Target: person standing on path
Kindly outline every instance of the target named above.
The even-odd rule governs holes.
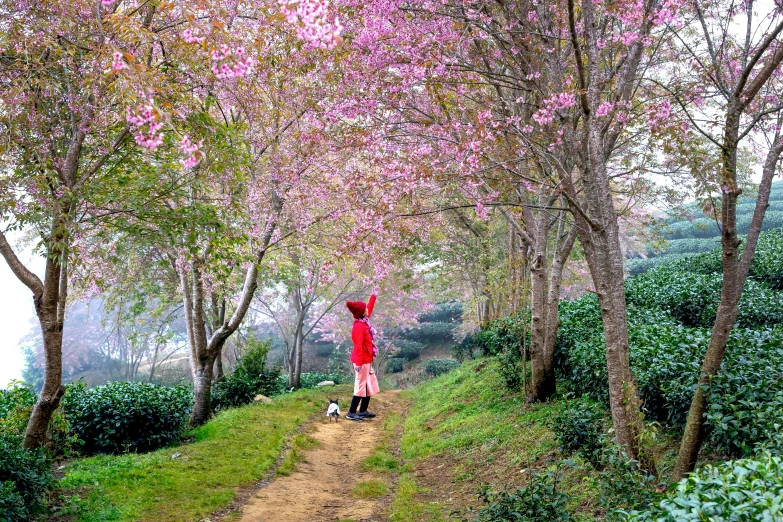
[[[372,363],[378,352],[377,347],[374,342],[375,330],[369,323],[369,318],[372,313],[376,299],[374,292],[366,304],[360,301],[354,302],[347,302],[346,306],[355,318],[352,330],[352,339],[354,346],[350,359],[353,364],[355,372],[355,380],[354,393],[349,411],[345,418],[354,421],[364,421],[377,415],[368,411],[370,397],[379,392],[379,384]]]

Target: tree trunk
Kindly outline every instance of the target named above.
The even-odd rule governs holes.
[[[65,260],[60,258],[61,252],[52,248],[47,259],[44,279],[41,296],[35,299],[35,307],[42,333],[45,357],[44,383],[27,425],[23,443],[24,448],[37,448],[45,444],[51,419],[65,391],[62,381],[62,349],[63,329],[67,291],[67,265],[60,263]],[[62,222],[55,218],[52,235],[54,241],[63,240]]]
[[[214,358],[208,356],[197,362],[196,369],[194,373],[195,377],[193,384],[194,388],[194,403],[190,421],[191,425],[198,426],[205,423],[209,418],[211,411],[211,389],[213,377]]]
[[[528,402],[542,402],[555,393],[556,386],[551,364],[547,364],[546,349],[546,336],[548,317],[548,307],[546,306],[548,266],[547,251],[549,229],[547,228],[548,215],[539,215],[535,228],[533,258],[530,268],[531,276],[531,341],[529,350],[531,363],[531,386],[527,398]]]
[[[289,388],[300,389],[302,362],[302,356],[304,337],[304,316],[300,310],[297,315],[297,323],[296,328],[292,337],[292,343],[291,352],[289,355]]]
[[[224,377],[224,371],[222,357],[222,351],[216,355],[215,362],[214,374],[215,382],[220,382]]]

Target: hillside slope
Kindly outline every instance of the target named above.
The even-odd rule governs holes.
[[[570,509],[578,513],[576,520],[592,520],[601,513],[594,471],[575,458],[574,465],[557,468],[558,449],[550,421],[563,406],[557,401],[526,406],[523,392],[508,392],[503,386],[498,360],[491,358],[467,362],[456,370],[405,392],[412,401],[404,426],[400,455],[406,464],[389,515],[392,521],[431,521],[446,520],[452,512],[466,513],[482,504],[479,495],[485,489],[510,491],[528,484],[533,472],[558,471],[558,488],[571,496]]]

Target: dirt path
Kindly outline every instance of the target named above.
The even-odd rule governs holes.
[[[345,420],[348,404],[340,403],[344,415],[337,424],[328,422],[324,410],[322,419],[316,423],[314,431],[308,434],[320,442],[319,446],[306,452],[305,461],[297,465],[296,471],[289,476],[277,477],[266,487],[258,491],[245,505],[238,520],[242,522],[321,522],[351,519],[356,522],[373,520],[372,515],[379,503],[372,499],[357,499],[351,492],[357,483],[379,477],[360,470],[360,462],[371,454],[381,437],[381,422],[384,414],[399,408],[397,392],[387,391],[373,397],[369,410],[378,413],[378,418],[369,421],[355,422]]]

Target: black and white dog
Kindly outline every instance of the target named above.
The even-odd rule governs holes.
[[[329,421],[331,424],[332,417],[337,423],[340,416],[340,410],[338,400],[333,400],[327,397],[329,401],[329,404],[327,410],[326,416],[329,417]]]

